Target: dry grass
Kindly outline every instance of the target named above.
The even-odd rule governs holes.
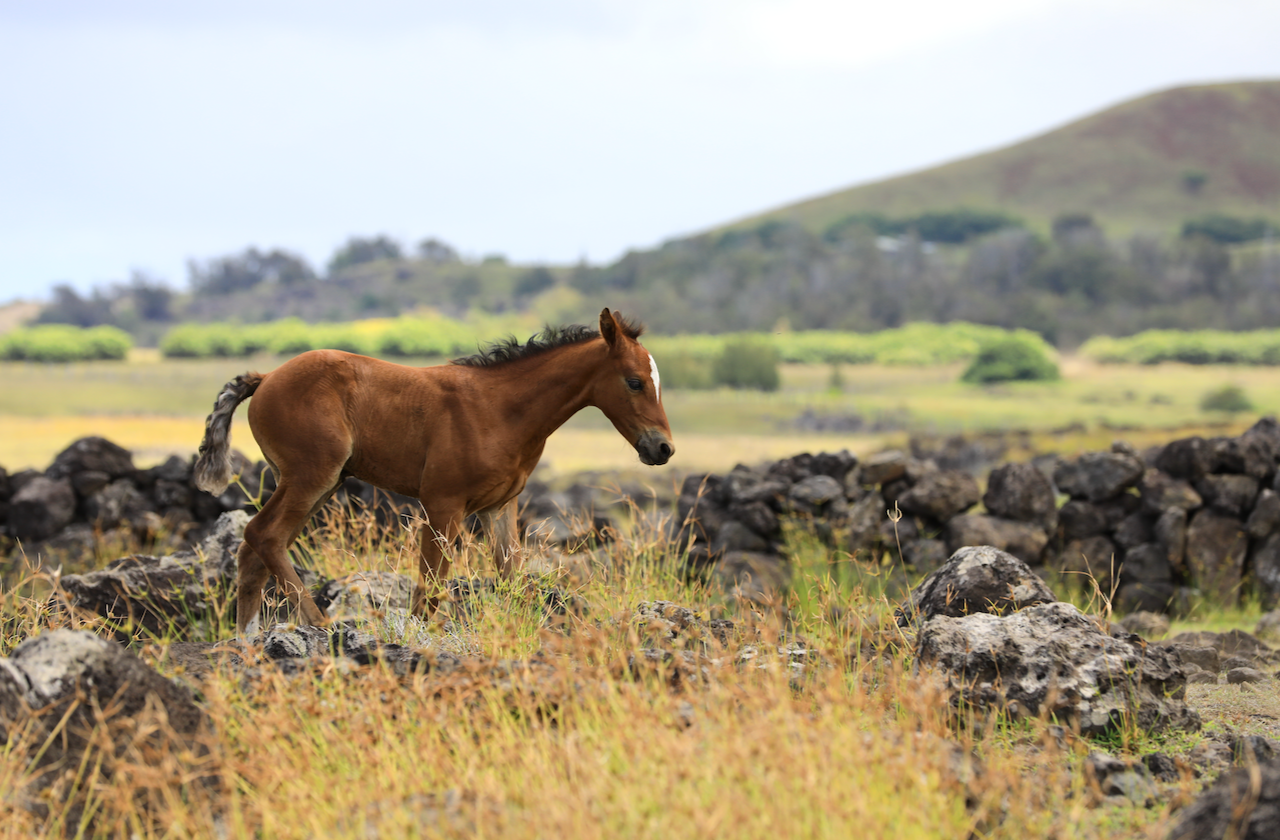
[[[194,685],[213,725],[204,740],[207,755],[175,752],[82,767],[76,787],[97,809],[92,834],[149,837],[681,837],[1126,838],[1163,836],[1171,806],[1099,806],[1080,765],[1092,744],[1069,737],[1060,743],[1044,721],[1015,724],[957,718],[931,680],[913,677],[906,652],[873,657],[858,640],[892,641],[891,602],[870,577],[830,579],[829,554],[811,542],[797,547],[799,567],[793,590],[771,604],[736,603],[714,588],[686,581],[654,530],[639,529],[552,580],[588,604],[588,611],[548,625],[539,598],[520,585],[485,595],[470,621],[423,627],[366,619],[388,639],[396,626],[429,649],[477,652],[462,669],[403,676],[381,667],[352,668],[323,663],[291,677],[268,665],[248,672],[223,666],[198,679],[175,663],[171,636],[141,638],[134,647],[163,671]],[[363,568],[406,569],[413,548],[364,521],[332,520],[310,539],[301,557],[327,575]],[[639,600],[667,599],[694,609],[701,617],[726,616],[736,621],[736,635],[724,646],[686,634],[666,643],[630,618]],[[38,819],[9,799],[1,803],[0,838],[59,833],[75,815],[55,798],[48,818]],[[10,627],[35,631],[37,602],[9,589],[3,610]],[[647,642],[674,653],[703,653],[696,666],[629,664]],[[0,786],[17,791],[29,773],[23,752],[13,744],[0,755]],[[471,575],[484,569],[473,545],[459,555],[456,574]],[[194,775],[219,772],[221,787],[192,785]],[[1194,782],[1170,788],[1171,801],[1190,795]],[[225,608],[215,636],[231,635]]]

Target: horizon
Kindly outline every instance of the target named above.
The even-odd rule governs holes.
[[[1216,7],[1186,0],[1172,4],[986,0],[963,15],[931,0],[890,11],[828,2],[656,3],[639,10],[608,0],[559,0],[535,11],[501,0],[463,10],[382,0],[353,22],[338,4],[236,3],[217,9],[173,9],[150,0],[137,0],[108,11],[79,0],[32,8],[2,5],[0,100],[16,126],[1,142],[8,164],[0,240],[10,259],[0,275],[0,301],[43,299],[63,281],[83,292],[143,271],[185,290],[187,264],[257,247],[292,250],[319,268],[351,236],[391,235],[407,247],[434,235],[473,259],[500,252],[516,263],[610,263],[628,250],[643,249],[802,201],[1009,147],[1133,98],[1183,86],[1280,79],[1280,53],[1265,43],[1280,10],[1249,0]]]

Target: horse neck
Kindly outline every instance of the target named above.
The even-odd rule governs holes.
[[[481,369],[486,378],[494,378],[495,407],[506,420],[524,426],[525,435],[531,441],[542,442],[576,413],[591,404],[592,388],[605,352],[603,341],[590,341],[554,349],[535,356],[493,368]]]

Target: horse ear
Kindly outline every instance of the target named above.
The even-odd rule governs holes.
[[[615,347],[618,341],[618,328],[613,313],[607,307],[602,310],[600,317],[600,333],[610,348]]]

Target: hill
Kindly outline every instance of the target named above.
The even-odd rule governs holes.
[[[818,234],[853,213],[875,212],[898,217],[957,207],[998,210],[1020,216],[1031,228],[1048,232],[1053,218],[1062,213],[1090,213],[1112,235],[1175,233],[1186,219],[1211,213],[1248,217],[1280,215],[1280,80],[1177,87],[1128,101],[1044,134],[1001,149],[920,171],[831,193],[749,217],[724,228],[753,227],[767,220],[793,221]]]

